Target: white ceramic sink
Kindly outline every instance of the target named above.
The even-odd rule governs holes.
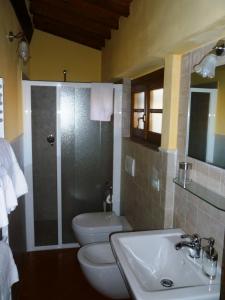
[[[111,236],[111,245],[119,266],[134,298],[138,300],[159,300],[163,299],[172,300],[184,299],[191,300],[218,300],[220,288],[220,271],[219,267],[216,279],[211,281],[202,273],[200,260],[194,260],[188,256],[188,249],[175,250],[174,245],[182,239],[180,237],[184,232],[179,229],[173,229],[169,230],[162,230],[122,233],[116,233]],[[162,282],[174,285],[168,287],[162,286]],[[163,281],[165,279],[170,281]]]

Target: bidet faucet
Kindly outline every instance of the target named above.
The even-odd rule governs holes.
[[[182,235],[181,236],[182,239],[187,239],[188,237],[190,241],[182,241],[175,244],[175,249],[178,250],[183,249],[181,248],[186,247],[190,249],[190,257],[195,258],[200,258],[201,246],[201,239],[199,235],[197,234],[190,235],[186,234]]]

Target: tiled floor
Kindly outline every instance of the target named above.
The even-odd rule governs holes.
[[[68,249],[64,250],[59,250],[39,252],[27,253],[24,262],[24,268],[23,275],[22,273],[20,283],[15,286],[15,300],[68,300],[72,299],[79,300],[104,300],[108,299],[96,292],[87,282],[83,275],[76,257],[77,249]]]

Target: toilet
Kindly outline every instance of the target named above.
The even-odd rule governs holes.
[[[119,270],[112,252],[111,247],[109,242],[102,242],[100,243],[88,244],[82,247],[78,252],[78,260],[80,264],[82,270],[86,278],[92,287],[96,289],[100,293],[105,296],[114,299],[124,299],[129,298],[129,295],[123,279]]]
[[[125,217],[121,216],[117,216],[112,212],[98,212],[96,213],[87,213],[76,216],[72,222],[72,227],[75,235],[81,247],[78,252],[78,260],[82,270],[89,283],[100,293],[107,297],[114,299],[122,299],[129,298],[128,292],[113,254],[109,240],[110,233],[121,231],[131,231],[132,229]]]
[[[87,213],[81,214],[73,218],[72,223],[72,228],[76,238],[81,246],[91,243],[109,241],[109,236],[112,232],[125,231],[130,231],[131,227],[126,218],[122,216],[118,216],[113,212],[96,212],[94,213]]]

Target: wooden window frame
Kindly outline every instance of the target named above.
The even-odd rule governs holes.
[[[161,134],[154,132],[148,130],[149,126],[149,122],[150,118],[149,117],[150,113],[163,113],[163,109],[154,109],[150,108],[150,91],[163,88],[164,76],[164,69],[165,68],[161,69],[131,81],[131,137],[136,140],[142,143],[152,144],[153,145],[159,147],[161,143]],[[134,95],[141,92],[145,92],[145,106],[143,114],[145,116],[144,129],[133,128],[134,118],[134,113],[137,112],[143,111],[143,109],[134,109]]]

